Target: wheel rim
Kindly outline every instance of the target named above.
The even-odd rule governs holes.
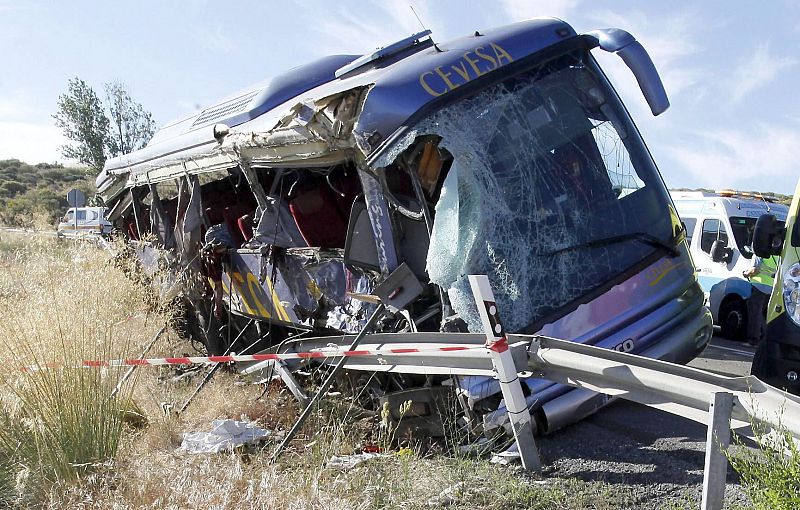
[[[736,309],[732,309],[727,312],[725,319],[725,324],[730,330],[735,331],[741,328],[743,321],[743,315],[741,311]]]

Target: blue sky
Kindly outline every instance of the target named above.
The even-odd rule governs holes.
[[[291,2],[249,1],[210,2],[205,0],[163,1],[0,0],[0,44],[4,48],[0,78],[0,160],[14,157],[30,162],[62,160],[58,148],[63,142],[52,120],[58,95],[65,90],[69,78],[79,76],[101,93],[105,82],[121,80],[161,124],[272,75],[330,53],[363,53],[421,29],[410,8],[411,4],[438,40],[445,40],[485,28],[539,16],[559,16],[581,31],[614,26],[630,31],[646,46],[661,74],[672,103],[670,111],[652,118],[632,76],[615,56],[597,54],[633,114],[669,186],[752,189],[792,193],[800,170],[800,0],[746,1],[683,1],[661,2],[582,0],[506,0],[493,2],[401,0],[355,0]]]

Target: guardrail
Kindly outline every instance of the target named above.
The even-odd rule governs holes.
[[[757,438],[751,424],[756,424],[768,431],[785,430],[800,442],[800,398],[772,387],[753,377],[726,377],[698,369],[640,356],[538,335],[505,335],[486,277],[477,277],[473,289],[486,332],[486,349],[482,351],[487,363],[479,368],[474,364],[481,352],[469,348],[470,358],[458,356],[443,358],[439,352],[421,350],[407,354],[414,357],[413,362],[403,362],[404,353],[393,353],[390,360],[384,353],[359,357],[356,366],[347,365],[347,369],[424,373],[493,373],[499,380],[523,464],[527,469],[538,470],[539,462],[528,419],[521,416],[525,401],[519,388],[519,377],[532,376],[633,401],[708,425],[702,510],[722,509],[727,467],[724,451],[729,445],[731,429],[742,436]],[[477,335],[461,333],[403,333],[364,335],[361,349],[384,349],[389,346],[430,344],[475,345]],[[513,355],[510,347],[527,345],[527,361]],[[331,337],[303,340],[306,346],[317,342],[331,342]],[[345,335],[339,342],[350,342],[353,337]]]
[[[701,508],[705,510],[722,509],[727,469],[727,459],[724,452],[729,446],[731,429],[743,436],[757,439],[751,424],[756,424],[768,433],[789,432],[796,441],[800,440],[800,398],[768,385],[753,376],[731,378],[689,367],[547,337],[537,336],[531,340],[528,367],[534,374],[557,382],[616,396],[694,420],[708,425],[703,488]]]

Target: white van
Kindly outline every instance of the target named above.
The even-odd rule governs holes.
[[[686,236],[697,274],[698,280],[706,295],[715,324],[721,327],[723,337],[743,340],[746,333],[747,308],[746,301],[751,295],[751,284],[741,274],[751,267],[753,254],[751,247],[753,229],[757,220],[762,214],[771,213],[781,222],[785,222],[788,212],[788,206],[775,203],[770,196],[724,190],[715,193],[671,191],[671,196],[686,230]]]
[[[106,235],[111,233],[112,229],[112,223],[105,219],[105,208],[101,207],[79,207],[69,209],[58,225],[57,232],[60,235],[91,234],[100,235]]]

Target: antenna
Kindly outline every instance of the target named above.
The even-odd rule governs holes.
[[[414,8],[413,5],[409,4],[409,6],[412,11],[412,12],[420,24],[424,31],[428,31],[430,32],[428,28],[427,28]],[[436,44],[431,34],[430,33],[429,37],[432,43],[434,48],[438,51],[441,51]]]
[[[413,5],[409,4],[409,6],[413,13],[423,29],[423,30],[427,30],[427,27],[426,27],[417,13],[414,8]]]
[[[758,194],[766,206],[766,209],[768,213],[771,212],[770,204],[769,203],[764,196],[764,194],[762,193],[760,193]]]

